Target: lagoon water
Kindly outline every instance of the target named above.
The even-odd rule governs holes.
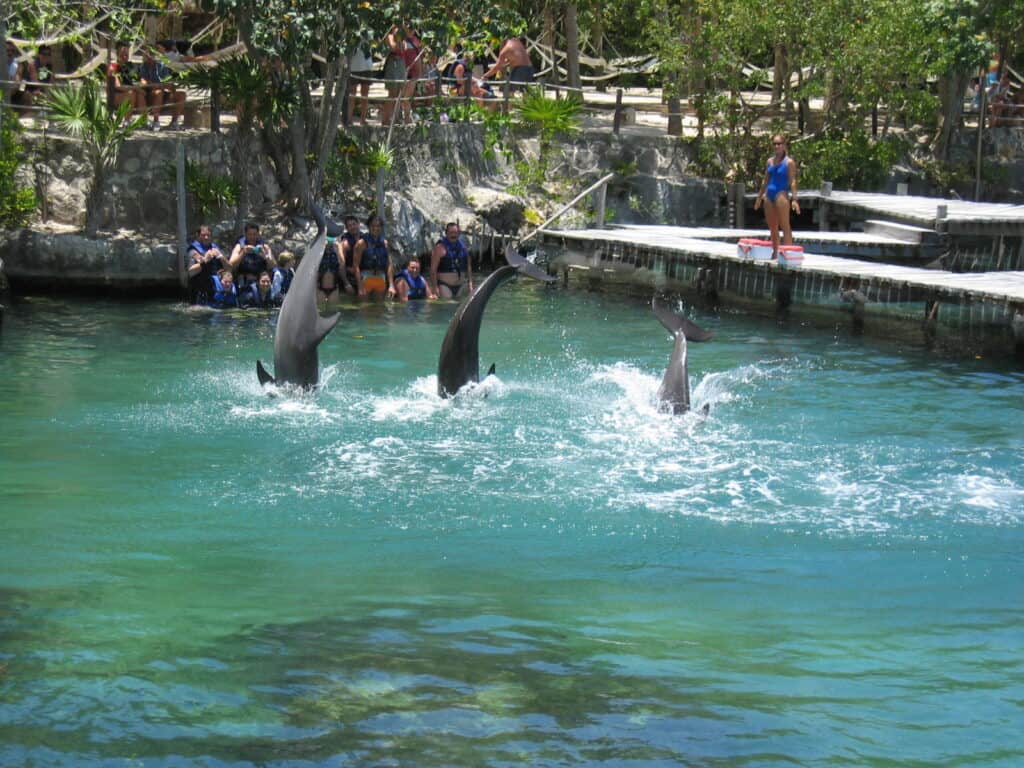
[[[1024,758],[1024,373],[1007,363],[947,358],[905,343],[867,339],[737,314],[694,314],[717,338],[690,348],[695,405],[710,404],[709,417],[663,414],[654,399],[672,343],[641,300],[518,285],[499,291],[489,306],[481,340],[481,367],[497,362],[498,377],[450,401],[434,396],[437,352],[454,306],[350,308],[321,348],[324,386],[315,395],[268,398],[256,385],[255,358],[271,359],[274,316],[197,314],[166,302],[117,304],[41,298],[18,301],[0,334],[0,766],[897,766],[1020,766]]]

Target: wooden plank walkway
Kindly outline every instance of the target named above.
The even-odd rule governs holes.
[[[984,235],[991,236],[1024,234],[1024,205],[978,202],[909,195],[899,195],[833,190],[826,194],[816,190],[800,191],[800,205],[811,208],[827,205],[830,211],[854,218],[883,218],[947,232],[954,235]],[[748,193],[745,198],[751,202],[757,195]],[[940,207],[945,207],[945,218],[940,217]]]
[[[933,294],[944,302],[960,303],[982,300],[1003,305],[1024,313],[1024,272],[955,273],[809,253],[805,253],[803,264],[799,269],[787,269],[774,262],[757,261],[738,255],[736,244],[692,237],[693,228],[631,226],[617,229],[544,230],[540,240],[546,246],[585,255],[583,260],[567,259],[569,265],[616,269],[617,264],[627,269],[635,264],[637,252],[655,253],[662,257],[711,262],[740,265],[800,276],[820,276],[855,286],[864,283],[874,285],[876,295],[879,288],[914,289]]]

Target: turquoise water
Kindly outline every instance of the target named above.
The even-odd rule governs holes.
[[[253,361],[272,357],[273,316],[195,314],[161,302],[125,304],[30,298],[15,305],[0,336],[0,520],[0,766],[566,766],[1020,766],[1024,750],[1024,372],[986,360],[951,360],[908,346],[732,314],[694,314],[717,338],[690,350],[695,406],[711,405],[709,418],[660,413],[653,402],[672,343],[643,302],[518,284],[498,292],[490,304],[481,340],[482,366],[497,362],[498,377],[453,400],[436,399],[435,360],[454,305],[350,308],[321,348],[324,387],[313,396],[269,398],[257,386]]]

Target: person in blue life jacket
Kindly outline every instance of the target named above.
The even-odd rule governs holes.
[[[345,279],[342,287],[346,293],[353,294],[357,293],[357,287],[355,263],[355,248],[362,236],[362,233],[359,220],[353,215],[345,215],[344,222],[345,231],[338,240],[345,265]]]
[[[323,303],[335,301],[345,284],[346,266],[345,256],[340,243],[337,238],[327,235],[325,247],[318,269],[318,283],[317,288],[318,300]]]
[[[395,287],[398,297],[404,302],[411,300],[436,299],[436,295],[427,281],[422,275],[420,269],[419,259],[413,258],[408,263],[405,268],[398,273],[395,278]]]
[[[754,205],[755,210],[764,205],[765,218],[770,231],[773,250],[773,259],[778,257],[779,245],[779,228],[783,228],[782,245],[792,245],[793,241],[790,213],[800,214],[800,208],[797,199],[797,164],[787,153],[787,141],[782,135],[776,134],[772,139],[774,154],[767,162],[765,174],[759,194]]]
[[[209,304],[210,306],[218,309],[235,308],[239,308],[239,303],[237,290],[233,280],[233,275],[230,269],[225,268],[213,277],[214,291]]]
[[[388,242],[383,236],[383,222],[380,216],[373,214],[367,220],[368,232],[362,236],[355,246],[354,270],[358,296],[363,297],[384,297],[393,298],[395,294],[393,265],[390,258]]]
[[[195,239],[190,242],[188,249],[188,273],[190,297],[193,304],[204,304],[208,303],[214,291],[213,277],[228,265],[228,261],[218,245],[213,242],[211,227],[202,224],[197,231]]]
[[[436,242],[431,254],[430,284],[434,294],[440,298],[455,298],[465,286],[471,293],[473,289],[473,275],[468,250],[461,238],[459,225],[453,221],[445,224],[445,236]]]
[[[278,267],[273,271],[273,288],[274,292],[283,298],[287,294],[295,274],[294,264],[295,258],[293,253],[287,250],[281,252],[277,258]]]
[[[270,248],[260,237],[259,227],[252,222],[245,225],[244,235],[237,240],[230,257],[230,266],[236,272],[238,285],[240,288],[257,281],[260,274],[265,271],[273,270],[277,266]]]
[[[265,271],[259,275],[257,282],[248,285],[239,293],[239,301],[242,307],[246,308],[269,309],[281,306],[282,298],[273,291],[272,277],[270,272]]]

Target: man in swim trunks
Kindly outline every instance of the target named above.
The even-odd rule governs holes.
[[[783,244],[792,246],[793,240],[790,219],[790,211],[800,214],[800,208],[797,199],[797,167],[795,161],[788,156],[786,139],[780,135],[774,135],[772,139],[774,153],[767,163],[765,175],[759,195],[754,204],[755,211],[763,204],[773,247],[773,259],[778,258],[779,242],[779,227],[783,232]]]
[[[501,48],[496,63],[483,75],[484,81],[500,71],[504,70],[514,89],[525,89],[526,85],[535,81],[535,71],[530,60],[524,38],[508,38]]]
[[[435,295],[440,298],[455,298],[465,285],[471,293],[473,289],[473,276],[468,250],[461,239],[459,224],[450,221],[445,227],[445,236],[437,241],[431,253],[430,285]]]

